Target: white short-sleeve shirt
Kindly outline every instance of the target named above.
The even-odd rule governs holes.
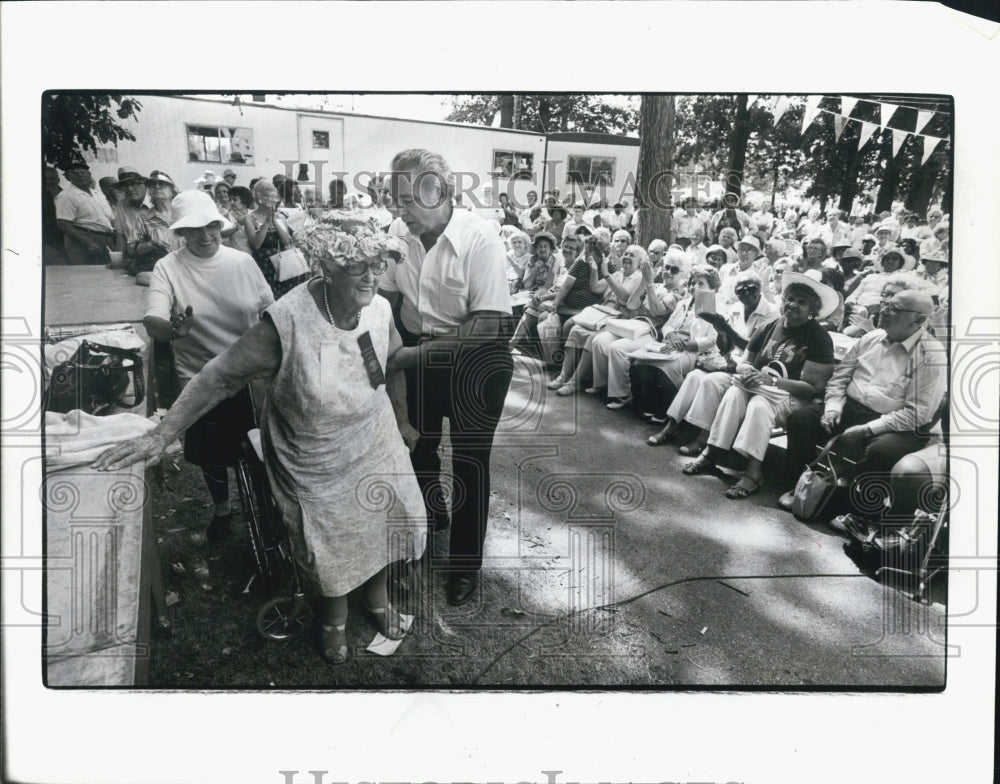
[[[479,216],[465,210],[455,209],[445,229],[430,250],[425,250],[419,237],[409,232],[403,238],[409,248],[407,261],[390,264],[379,285],[382,290],[402,294],[400,315],[403,325],[414,334],[434,335],[451,334],[476,311],[495,311],[507,314],[512,312],[506,273],[506,255],[503,243],[493,227]]]

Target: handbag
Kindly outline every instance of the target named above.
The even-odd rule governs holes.
[[[829,502],[837,488],[846,486],[848,482],[847,476],[839,475],[831,455],[831,449],[839,436],[834,436],[827,443],[815,459],[801,474],[793,491],[792,510],[794,516],[802,522],[814,521],[822,512]]]
[[[632,340],[636,340],[641,337],[653,334],[653,327],[650,322],[642,318],[627,319],[609,318],[605,324],[605,329],[609,332],[620,337]]]
[[[101,415],[109,412],[114,405],[128,409],[141,404],[145,395],[145,385],[139,349],[126,349],[91,342],[84,340],[70,359],[58,365],[53,369],[48,388],[46,410],[59,413],[65,413],[77,409],[93,415]]]
[[[288,248],[270,256],[269,259],[278,277],[279,282],[284,282],[292,278],[308,273],[310,268],[300,250],[296,248]]]
[[[619,311],[607,305],[592,305],[585,308],[573,317],[573,321],[577,325],[593,331],[597,331],[603,328],[607,321],[620,315]]]
[[[561,364],[562,360],[561,352],[562,340],[562,321],[557,312],[553,311],[546,315],[542,315],[539,319],[537,327],[543,358],[547,365]]]

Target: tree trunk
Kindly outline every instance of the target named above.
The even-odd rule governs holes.
[[[724,199],[729,206],[738,207],[741,197],[747,148],[750,132],[748,101],[748,95],[741,95],[737,97],[736,110],[736,116],[730,137],[728,165],[725,181],[725,194]]]
[[[645,247],[656,237],[672,242],[671,221],[672,206],[671,191],[674,184],[674,137],[675,95],[642,95],[640,109],[640,145],[637,190],[643,206],[637,243]]]
[[[882,181],[879,187],[874,208],[874,213],[890,210],[898,189],[901,165],[897,156],[893,156],[891,134],[886,132],[883,144],[883,153],[887,162]]]
[[[505,128],[514,128],[514,95],[503,94],[499,96],[500,116],[500,127]]]
[[[858,162],[862,152],[856,148],[860,137],[848,136],[850,130],[845,128],[840,142],[846,144],[846,165],[842,167],[844,172],[839,199],[838,206],[846,215],[850,215],[857,194],[859,173],[858,168]]]
[[[908,210],[915,212],[922,216],[926,215],[927,210],[935,191],[941,172],[940,159],[932,155],[926,165],[921,165],[915,158],[913,164],[919,167],[915,173],[910,184],[910,190],[906,197],[905,206]]]
[[[512,128],[516,129],[520,129],[521,103],[521,97],[518,93],[513,96],[513,117]]]

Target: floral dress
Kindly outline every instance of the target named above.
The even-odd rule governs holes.
[[[272,227],[267,232],[263,241],[258,249],[251,251],[251,255],[264,276],[272,291],[275,300],[277,300],[297,286],[310,278],[309,272],[283,281],[279,281],[277,273],[270,259],[272,255],[279,253],[283,250],[280,237],[276,229]],[[255,230],[259,232],[260,224],[255,216],[251,212],[249,215]]]

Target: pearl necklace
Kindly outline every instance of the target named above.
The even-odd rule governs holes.
[[[331,325],[337,326],[329,304],[326,284],[325,280],[321,280],[321,285],[323,293],[323,297],[326,314]],[[355,316],[353,320],[353,325],[350,329],[355,329],[358,325],[360,317],[360,310]]]

